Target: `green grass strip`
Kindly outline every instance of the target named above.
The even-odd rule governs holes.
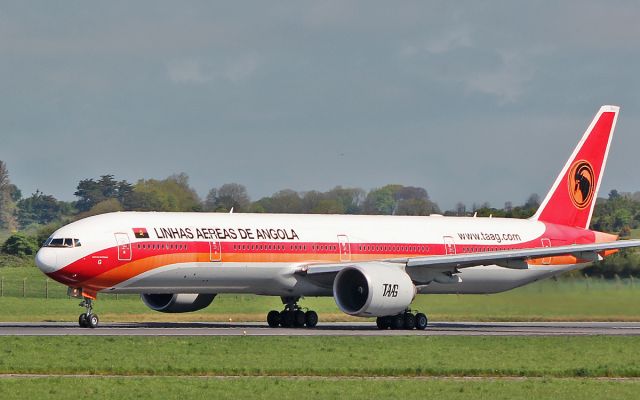
[[[177,337],[2,337],[0,341],[0,373],[49,373],[66,374],[73,373],[139,375],[204,375],[287,376],[291,375],[320,376],[515,376],[542,377],[640,377],[640,353],[634,350],[640,348],[640,337]]]
[[[518,381],[510,380],[418,380],[404,379],[388,381],[361,379],[327,380],[272,378],[251,378],[229,379],[206,378],[202,379],[179,378],[10,378],[0,380],[0,397],[4,400],[31,398],[40,399],[63,398],[116,399],[174,399],[197,398],[228,399],[262,399],[275,398],[283,400],[312,399],[316,400],[329,399],[413,398],[456,399],[562,399],[566,398],[587,399],[603,398],[626,399],[636,399],[640,388],[640,382],[622,382],[598,381],[591,379],[530,379]]]

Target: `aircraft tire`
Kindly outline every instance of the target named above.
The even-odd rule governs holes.
[[[273,310],[267,314],[267,322],[270,328],[276,328],[280,325],[281,319],[281,317],[280,312]]]
[[[294,312],[286,310],[285,310],[280,313],[280,322],[281,326],[286,328],[293,327],[294,323]]]
[[[391,329],[396,330],[400,330],[404,328],[404,314],[397,314],[399,315],[391,316],[390,319],[391,324]]]
[[[409,330],[413,330],[416,326],[416,315],[415,317],[412,313],[406,312],[403,317],[403,321],[404,329]]]
[[[297,310],[295,311],[294,312],[294,326],[297,327],[304,327],[305,325],[306,319],[305,312],[301,310]]]
[[[99,319],[97,315],[98,314],[92,314],[87,317],[87,324],[89,328],[93,328],[92,329],[97,327],[99,323]]]
[[[80,327],[85,328],[89,327],[88,326],[87,316],[86,313],[81,313],[83,314],[80,314],[78,321]]]
[[[311,328],[315,327],[317,325],[318,321],[318,314],[314,311],[310,310],[305,313],[305,323],[306,327]]]
[[[415,325],[416,329],[421,330],[427,329],[426,328],[428,324],[428,320],[426,315],[422,313],[418,313],[415,317]]]

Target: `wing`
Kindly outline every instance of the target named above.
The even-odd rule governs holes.
[[[384,262],[399,264],[405,264],[408,275],[425,275],[419,272],[455,272],[459,269],[485,265],[498,265],[506,268],[521,269],[529,269],[529,260],[557,256],[570,255],[585,262],[592,262],[602,259],[601,253],[605,251],[636,247],[640,247],[640,240],[625,240],[611,242],[539,248],[464,254],[374,260],[361,262],[348,262],[325,264],[310,264],[301,266],[296,273],[307,276],[316,283],[322,286],[331,285],[336,274],[346,266],[357,264],[361,265]],[[449,274],[450,279],[457,279]],[[426,274],[430,276],[438,276],[434,274]],[[417,274],[412,274],[413,270]]]

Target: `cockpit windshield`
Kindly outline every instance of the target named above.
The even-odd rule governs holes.
[[[67,248],[80,247],[81,243],[79,239],[69,238],[55,238],[51,237],[45,241],[43,247],[54,247]]]

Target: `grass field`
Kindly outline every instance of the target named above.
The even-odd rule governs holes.
[[[133,337],[5,337],[0,340],[0,373],[50,373],[111,375],[228,375],[251,376],[372,376],[389,377],[412,376],[512,376],[569,378],[580,377],[640,377],[640,353],[630,350],[640,348],[640,337],[408,337]]]
[[[276,337],[208,337],[204,338],[140,337],[8,337],[0,339],[0,372],[16,374],[53,374],[59,376],[45,377],[0,378],[0,398],[61,398],[69,395],[94,398],[177,398],[184,397],[241,398],[318,399],[333,398],[356,399],[406,396],[461,399],[474,398],[508,399],[533,398],[597,398],[636,399],[640,386],[640,355],[632,350],[640,346],[640,337],[552,337],[548,338],[504,337]]]
[[[405,379],[380,380],[362,379],[337,379],[237,378],[228,379],[210,378],[174,378],[170,377],[138,378],[8,378],[0,381],[0,398],[8,400],[29,398],[46,399],[76,398],[105,399],[176,399],[203,398],[236,400],[241,399],[315,399],[395,399],[399,398],[414,399],[488,399],[492,400],[509,399],[637,399],[640,388],[640,381],[611,382],[586,379],[545,379],[505,380],[431,379],[427,380]]]

